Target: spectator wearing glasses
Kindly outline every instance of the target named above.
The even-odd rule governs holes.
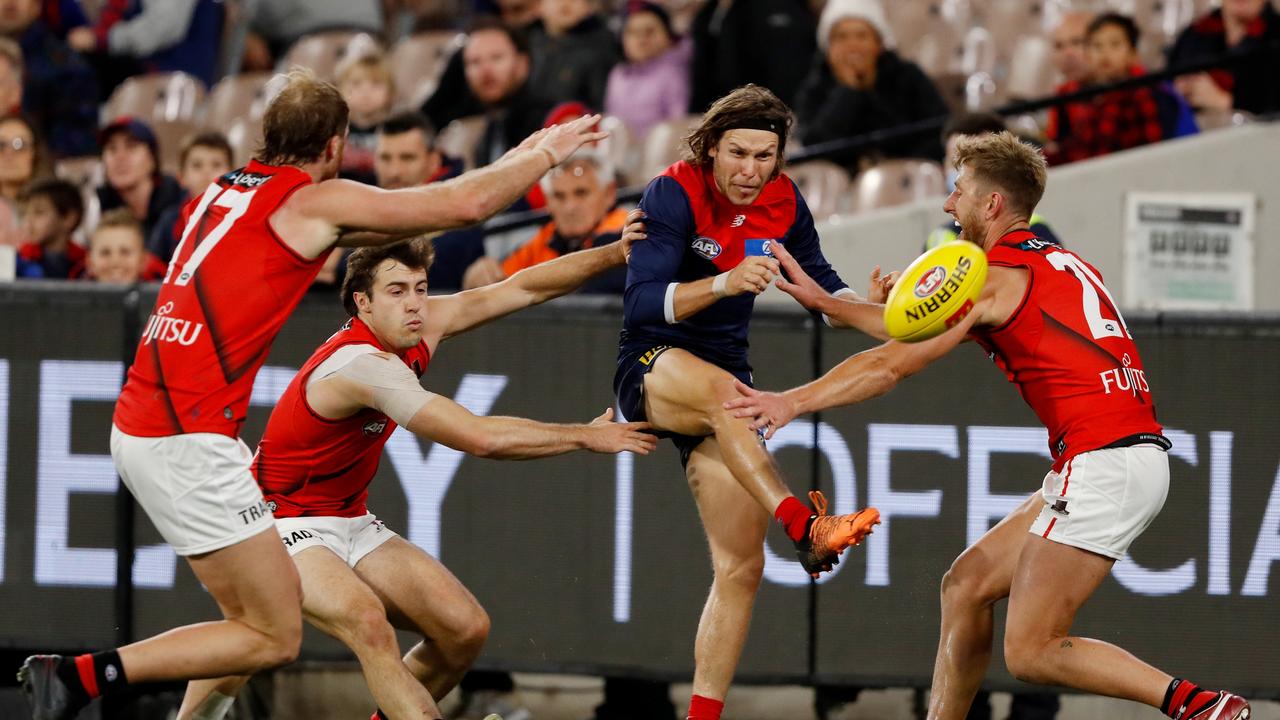
[[[45,149],[34,126],[22,115],[7,115],[0,119],[0,198],[15,204],[22,189],[34,179],[50,174],[50,166]]]

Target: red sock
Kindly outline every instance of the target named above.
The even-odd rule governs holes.
[[[1219,693],[1202,689],[1189,681],[1181,679],[1174,679],[1166,691],[1165,699],[1162,705],[1162,711],[1171,718],[1180,718],[1193,715],[1217,700]]]
[[[695,694],[691,697],[691,702],[686,720],[719,720],[724,706],[723,702]]]
[[[814,513],[810,508],[806,506],[794,496],[787,496],[774,511],[774,517],[784,528],[786,533],[794,542],[798,542],[804,538],[806,528],[808,520]]]

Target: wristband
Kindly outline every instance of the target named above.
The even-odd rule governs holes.
[[[715,298],[720,299],[728,296],[727,283],[730,272],[726,271],[716,276],[713,282],[712,291]]]
[[[552,151],[545,147],[540,146],[535,148],[545,154],[551,164],[551,168],[554,168],[560,164],[560,162]]]

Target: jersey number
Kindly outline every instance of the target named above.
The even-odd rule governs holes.
[[[222,188],[215,184],[207,189],[199,204],[188,220],[163,282],[168,283],[172,277],[176,266],[186,245],[203,222],[210,205],[227,209],[221,221],[201,238],[196,238],[199,244],[183,266],[183,270],[173,282],[178,286],[188,285],[200,265],[213,249],[225,236],[235,222],[247,211],[256,189],[243,192],[228,188]]]
[[[1117,309],[1115,319],[1104,316],[1100,295],[1105,296],[1111,308],[1116,308],[1114,300],[1099,278],[1076,256],[1062,252],[1051,252],[1045,257],[1058,270],[1071,272],[1082,285],[1082,299],[1084,315],[1094,339],[1100,339],[1108,337],[1129,337],[1126,326]]]

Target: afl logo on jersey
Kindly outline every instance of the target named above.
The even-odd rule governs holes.
[[[364,425],[362,429],[364,435],[370,437],[377,436],[383,433],[387,424],[387,420],[379,420],[375,421],[372,421]]]
[[[715,259],[723,251],[718,242],[708,237],[700,236],[694,238],[691,244],[692,249],[701,256],[709,260]]]
[[[935,292],[942,285],[946,278],[946,270],[941,266],[935,266],[921,277],[917,282],[914,289],[914,294],[920,298],[926,298]]]

